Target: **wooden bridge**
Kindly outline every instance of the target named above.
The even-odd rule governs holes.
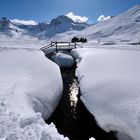
[[[70,42],[51,42],[50,44],[45,46],[39,49],[42,51],[47,55],[48,54],[50,54],[54,52],[61,51],[71,51],[73,49],[79,48],[83,48],[83,47],[75,42],[74,43]]]

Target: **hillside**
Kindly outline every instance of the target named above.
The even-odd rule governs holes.
[[[139,41],[140,31],[140,5],[137,5],[125,12],[117,16],[104,21],[102,21],[96,24],[85,29],[78,34],[80,36],[85,36],[89,39],[87,40],[94,40],[92,39],[99,41],[97,42],[102,42],[107,40],[111,42],[111,41],[118,42],[135,42]]]

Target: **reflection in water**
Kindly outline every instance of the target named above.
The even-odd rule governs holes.
[[[70,95],[71,106],[76,107],[78,99],[77,95],[78,95],[79,90],[79,86],[76,79],[74,79],[72,84],[70,86],[70,90],[69,97]]]
[[[68,91],[69,97],[69,101],[70,111],[71,117],[73,117],[76,121],[77,117],[77,107],[78,97],[79,89],[79,85],[76,78],[74,79],[73,79],[69,85],[69,93]]]

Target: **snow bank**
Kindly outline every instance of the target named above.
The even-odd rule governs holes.
[[[73,57],[71,55],[59,52],[57,53],[53,56],[53,61],[58,64],[61,68],[69,68],[73,66],[75,62],[74,61]]]
[[[30,36],[22,35],[16,35],[12,37],[10,35],[10,37],[4,34],[0,34],[0,43],[1,41],[0,46],[2,48],[12,48],[17,49],[17,48],[21,49],[22,48],[33,49],[31,48],[35,49],[39,49],[49,43],[45,40],[40,40],[36,38]]]
[[[4,101],[0,101],[1,102],[0,109],[1,109],[0,112],[0,139],[3,140],[68,140],[68,138],[65,138],[61,135],[59,135],[54,125],[53,124],[47,125],[42,118],[40,113],[37,113],[32,116],[25,118],[21,118],[20,115],[9,111],[10,107],[9,109],[7,102],[5,105]]]
[[[93,137],[88,140],[95,140]]]
[[[59,68],[56,64],[45,58],[43,53],[39,51],[34,51],[15,49],[16,50],[10,49],[6,49],[4,50],[0,49],[0,138],[4,140],[26,140],[24,139],[33,140],[41,140],[45,139],[49,140],[68,139],[59,135],[56,129],[53,124],[49,125],[45,124],[43,118],[46,119],[49,117],[54,110],[61,96],[63,86],[62,85],[62,81]]]
[[[140,136],[140,78],[140,51],[128,50],[101,49],[78,49],[73,52],[77,58],[78,63],[77,74],[80,84],[81,93],[82,93],[81,99],[90,112],[94,115],[97,121],[102,128],[107,131],[113,130],[115,131],[119,131],[123,134],[129,135],[131,137],[135,140],[139,140]]]

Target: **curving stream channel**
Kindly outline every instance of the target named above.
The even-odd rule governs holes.
[[[72,67],[74,68],[68,69],[61,69],[61,72],[63,80],[64,89],[62,97],[60,102],[54,113],[52,115],[46,122],[49,123],[53,122],[57,128],[59,133],[65,135],[63,136],[67,136],[70,140],[89,140],[89,138],[93,137],[97,140],[118,140],[115,138],[115,134],[113,132],[107,133],[100,128],[97,124],[95,120],[94,116],[89,113],[83,104],[80,99],[80,90],[77,78],[76,79],[75,72],[76,66]]]

